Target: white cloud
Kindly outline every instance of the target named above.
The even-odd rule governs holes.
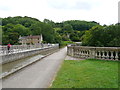
[[[17,16],[28,16],[32,17],[37,18],[40,20],[46,19],[44,18],[50,19],[56,22],[58,21],[73,20],[73,19],[80,20],[96,21],[101,23],[102,24],[110,24],[117,23],[118,19],[118,0],[0,0],[0,17]]]
[[[88,0],[90,1],[86,0],[47,0],[48,4],[48,6],[49,6],[56,9],[86,9],[84,10],[90,9],[95,6],[100,4],[101,3],[94,1],[96,0],[90,0],[92,1]],[[92,4],[93,3],[95,4]]]

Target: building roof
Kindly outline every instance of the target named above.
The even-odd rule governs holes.
[[[25,36],[18,38],[21,39],[36,39],[41,38],[41,35],[37,35],[35,36],[29,35],[31,36]]]
[[[28,36],[25,38],[30,39],[37,39],[42,37],[40,36]]]

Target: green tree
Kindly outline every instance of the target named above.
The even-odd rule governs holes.
[[[18,24],[13,27],[13,32],[19,33],[19,35],[24,36],[30,35],[31,33],[29,29],[20,24]]]
[[[104,46],[102,42],[104,40],[102,39],[101,38],[103,31],[103,27],[101,26],[95,26],[93,27],[88,31],[86,31],[84,36],[83,37],[83,42],[82,40],[83,45],[92,46]]]
[[[36,24],[32,24],[30,28],[30,29],[32,33],[32,35],[40,35],[41,33],[41,29],[40,25],[42,24],[39,23],[34,23]]]

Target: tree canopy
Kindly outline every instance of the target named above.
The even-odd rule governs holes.
[[[113,46],[119,47],[120,45],[120,34],[119,36],[120,32],[120,25],[116,24],[115,25],[105,26],[96,26],[92,27],[89,31],[86,31],[84,35],[82,37],[83,40],[82,41],[83,45],[88,46],[106,46],[104,47],[108,46],[115,47]]]
[[[120,24],[118,23],[114,25],[108,25],[110,26],[104,25],[103,26],[98,23],[94,21],[87,21],[75,20],[71,20],[60,22],[53,22],[53,21],[48,19],[44,19],[43,22],[38,20],[39,19],[29,17],[27,16],[23,17],[19,16],[14,17],[0,18],[0,21],[2,18],[2,23],[0,23],[0,27],[2,27],[2,42],[3,40],[2,44],[4,45],[9,43],[14,44],[19,44],[19,37],[22,36],[34,35],[38,35],[42,34],[44,42],[49,43],[60,43],[60,45],[62,41],[69,41],[78,42],[82,42],[83,45],[88,46],[120,46],[120,34],[119,36],[120,30]]]

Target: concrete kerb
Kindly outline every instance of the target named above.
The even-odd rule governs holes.
[[[13,69],[9,72],[5,73],[5,74],[0,76],[0,79],[2,79],[11,75],[18,71],[19,71],[24,68],[34,63],[35,63],[40,60],[54,53],[59,51],[59,49],[58,49],[54,51],[53,52],[41,57],[41,58],[30,62],[24,65],[22,65],[22,66],[15,69]]]

